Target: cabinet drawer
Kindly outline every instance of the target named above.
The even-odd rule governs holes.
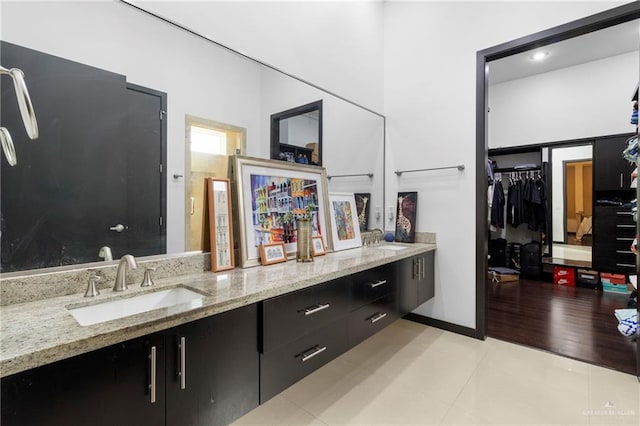
[[[593,254],[593,268],[597,270],[608,272],[631,272],[635,270],[635,256],[629,249],[629,245],[625,245],[621,246],[617,244],[603,244],[594,247]]]
[[[374,301],[395,291],[395,281],[389,272],[389,268],[377,268],[370,271],[366,271],[353,276],[352,281],[353,297],[350,309],[354,309]]]
[[[262,305],[261,338],[260,351],[264,353],[274,350],[280,346],[297,339],[309,332],[319,328],[346,315],[349,310],[351,289],[349,278],[342,278],[330,282],[264,301]]]
[[[634,224],[632,215],[630,207],[617,207],[598,206],[596,209],[596,214],[597,218],[601,218],[605,220],[610,220],[616,223],[625,224]]]
[[[392,293],[390,295],[383,297],[368,305],[366,305],[355,311],[349,317],[349,331],[350,345],[354,346],[381,330],[399,318],[399,314],[397,306],[397,300]]]
[[[340,355],[348,349],[348,338],[345,328],[346,317],[310,333],[273,351],[260,355],[260,402],[263,403],[304,377]]]
[[[626,223],[616,222],[612,220],[605,219],[598,216],[595,220],[593,228],[593,232],[596,239],[604,241],[614,241],[616,237],[620,236],[624,237],[635,236],[636,226],[634,223]]]

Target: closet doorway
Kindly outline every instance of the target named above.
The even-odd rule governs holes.
[[[620,136],[637,129],[627,124],[632,108],[631,95],[638,82],[638,19],[640,15],[640,4],[630,4],[478,52],[477,73],[477,179],[479,191],[477,195],[477,323],[480,334],[534,347],[636,375],[640,369],[638,341],[618,333],[614,310],[626,307],[629,296],[555,284],[534,279],[497,283],[487,278],[487,254],[488,218],[486,172],[488,148],[540,145],[554,141],[576,139],[606,135]],[[547,58],[559,57],[555,48],[564,45],[562,60],[581,57],[579,47],[582,40],[591,40],[589,44],[621,49],[624,43],[618,39],[595,43],[594,39],[601,35],[612,36],[618,29],[628,29],[629,49],[610,52],[600,57],[591,56],[578,63],[564,63],[560,66],[544,69],[540,75],[527,71],[535,52],[544,51]],[[578,83],[575,72],[582,64],[599,65],[603,60],[614,57],[621,60],[631,59],[633,66],[624,66],[631,78],[618,79],[614,74],[605,82]],[[571,223],[566,213],[573,208],[574,216],[579,210],[578,206],[568,206],[563,182],[563,212],[560,236],[550,235],[551,243],[566,243]],[[616,116],[605,117],[606,113],[614,110],[599,105],[598,90],[605,87],[609,94],[616,93],[623,110],[617,109]],[[500,62],[518,64],[516,73],[506,77],[494,68]],[[550,75],[563,73],[574,76],[573,80],[561,87],[549,80]],[[518,84],[517,80],[532,82],[527,93],[511,91]],[[501,108],[496,102],[500,95],[509,97],[514,102],[509,108]],[[580,87],[580,96],[562,94],[572,83]],[[612,91],[609,85],[623,82],[629,87],[621,93],[618,87]],[[584,120],[590,112],[599,111],[598,120]],[[555,97],[553,103],[543,98],[551,92]],[[586,48],[585,53],[594,54],[596,49]],[[503,79],[499,83],[491,79],[497,76]],[[627,127],[615,126],[622,121]],[[552,221],[555,231],[559,223]],[[596,74],[587,73],[591,79]],[[581,215],[589,215],[585,209]]]
[[[229,158],[236,154],[243,154],[246,149],[246,129],[228,124],[191,116],[187,116],[185,125],[186,133],[186,151],[185,155],[187,176],[184,177],[187,184],[186,193],[185,225],[186,247],[188,251],[203,250],[203,245],[205,179],[209,177],[227,178]]]

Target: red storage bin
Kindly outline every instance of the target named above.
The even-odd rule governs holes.
[[[571,286],[575,286],[575,269],[571,267],[561,266],[554,266],[554,284],[560,285]]]
[[[601,280],[602,282],[606,282],[612,284],[626,284],[626,277],[624,274],[602,273],[601,274]]]

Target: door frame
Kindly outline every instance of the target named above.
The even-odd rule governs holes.
[[[487,298],[486,289],[488,245],[487,229],[488,217],[488,202],[486,197],[488,186],[486,171],[488,155],[488,119],[487,115],[488,107],[488,79],[486,68],[488,62],[599,30],[619,24],[640,18],[640,2],[634,2],[599,13],[479,51],[476,55],[476,179],[476,285],[476,319],[475,338],[485,339],[487,335],[486,304]]]

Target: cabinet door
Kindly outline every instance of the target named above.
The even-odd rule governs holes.
[[[418,285],[418,305],[422,304],[434,297],[435,293],[434,286],[434,252],[432,251],[419,256],[420,259]]]
[[[137,339],[14,375],[2,379],[2,414],[0,424],[5,425],[159,425],[164,424],[164,334],[157,334]],[[155,402],[151,401],[152,362],[150,357],[153,347],[155,354]]]
[[[218,425],[229,424],[258,405],[259,380],[259,359],[257,349],[257,305],[250,305],[180,326],[167,332],[167,406],[166,413],[168,426],[180,425]]]
[[[622,157],[622,153],[627,146],[625,141],[629,138],[627,136],[613,138],[601,139],[595,141],[593,154],[594,156],[594,191],[614,191],[630,189],[630,174],[632,170],[629,162]]]
[[[400,315],[404,315],[415,309],[418,305],[418,269],[419,265],[417,256],[396,262],[396,268],[397,282],[399,297],[399,307]]]

